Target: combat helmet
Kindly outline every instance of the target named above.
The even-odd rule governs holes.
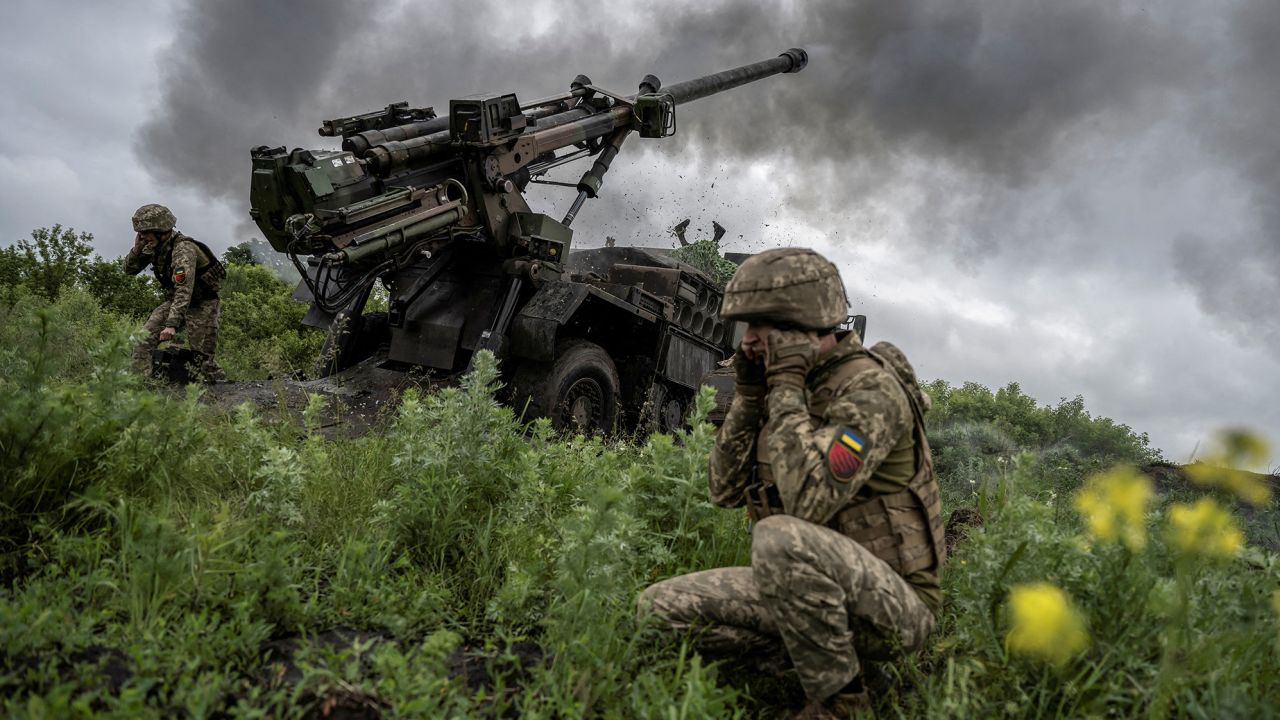
[[[144,205],[137,210],[132,217],[132,221],[135,232],[169,232],[173,230],[176,224],[176,219],[172,212],[165,206],[153,203]]]
[[[813,250],[802,248],[778,248],[753,255],[744,261],[726,286],[720,316],[726,320],[763,321],[811,330],[824,330],[836,327],[846,320],[848,309],[847,297],[836,266]]]

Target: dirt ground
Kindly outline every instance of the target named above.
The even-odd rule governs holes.
[[[351,437],[363,435],[395,409],[402,394],[407,388],[418,388],[425,392],[456,382],[455,378],[427,376],[379,367],[385,358],[375,356],[329,378],[305,381],[283,378],[261,381],[244,381],[222,382],[206,386],[201,399],[210,406],[230,411],[248,401],[266,415],[278,414],[300,419],[311,395],[319,395],[327,401],[319,420],[318,429],[321,435],[328,437]]]

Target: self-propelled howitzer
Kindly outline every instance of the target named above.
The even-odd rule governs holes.
[[[776,74],[798,72],[808,63],[805,51],[793,48],[775,58],[664,87],[655,76],[645,75],[636,94],[622,95],[602,89],[580,74],[563,93],[524,104],[513,94],[471,96],[450,101],[448,115],[401,102],[373,112],[322,122],[320,135],[343,138],[340,151],[257,147],[252,152],[251,215],[275,250],[289,255],[303,276],[296,296],[312,304],[304,323],[329,330],[319,371],[323,375],[348,367],[385,346],[389,363],[451,372],[467,367],[475,351],[488,348],[499,357],[514,400],[535,414],[550,415],[557,425],[609,429],[621,421],[633,426],[646,415],[666,427],[679,421],[701,376],[731,349],[733,331],[718,320],[719,291],[700,273],[659,253],[624,247],[570,253],[572,223],[586,200],[597,196],[610,165],[630,133],[661,139],[676,132],[676,106]],[[529,209],[523,190],[553,168],[589,156],[596,160],[575,185],[576,197],[560,220]],[[389,293],[386,314],[363,312],[371,289],[380,279]]]

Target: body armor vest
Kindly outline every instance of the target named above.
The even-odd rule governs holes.
[[[184,240],[192,243],[197,247],[199,256],[197,267],[193,269],[195,276],[195,286],[193,290],[192,303],[211,298],[216,298],[222,281],[226,276],[226,269],[210,249],[204,243],[176,232],[169,240],[156,248],[152,261],[153,272],[158,282],[168,296],[172,297],[176,287],[173,278],[173,251],[179,242]]]
[[[848,505],[836,513],[827,526],[853,539],[903,576],[923,570],[940,570],[945,560],[945,546],[939,487],[934,479],[928,441],[924,429],[923,410],[913,391],[885,358],[865,349],[860,349],[845,360],[809,391],[809,408],[812,422],[816,425],[827,424],[826,410],[840,385],[867,369],[880,368],[895,378],[908,399],[912,414],[912,430],[900,437],[891,451]],[[756,444],[758,481],[746,493],[749,512],[754,520],[784,512],[764,450],[770,425],[767,421]],[[905,488],[886,492],[880,488],[900,486],[903,476],[910,476]]]

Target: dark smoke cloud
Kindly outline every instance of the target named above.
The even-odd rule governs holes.
[[[616,47],[618,30],[590,20],[595,3],[560,8],[566,26],[535,36],[501,33],[500,3],[408,7],[377,20],[341,2],[254,3],[243,1],[195,5],[184,18],[182,40],[170,53],[159,116],[144,129],[138,150],[176,177],[228,194],[227,162],[215,156],[226,140],[277,135],[327,98],[361,109],[409,94],[443,105],[451,95],[516,86],[530,95],[559,90],[578,71],[628,91],[642,73],[655,68],[668,82],[766,57],[794,44],[807,46],[814,64],[796,77],[767,81],[689,107],[691,129],[678,142],[710,142],[718,155],[747,156],[785,152],[799,162],[825,162],[842,157],[891,158],[916,153],[950,158],[1015,182],[1041,169],[1069,125],[1101,111],[1132,115],[1163,88],[1185,77],[1195,58],[1178,34],[1107,2],[1055,3],[936,0],[907,3],[812,2],[790,11],[744,2],[662,9],[639,41]]]
[[[214,3],[192,2],[180,16],[177,42],[161,59],[162,89],[151,120],[142,126],[134,147],[144,165],[160,179],[199,189],[212,197],[247,207],[248,179],[248,149],[281,134],[282,126],[296,134],[300,119],[308,116],[312,127],[318,126],[317,96],[332,73],[338,50],[363,25],[364,15],[356,4],[340,2],[316,3],[299,0],[263,3],[252,0],[232,0]]]

